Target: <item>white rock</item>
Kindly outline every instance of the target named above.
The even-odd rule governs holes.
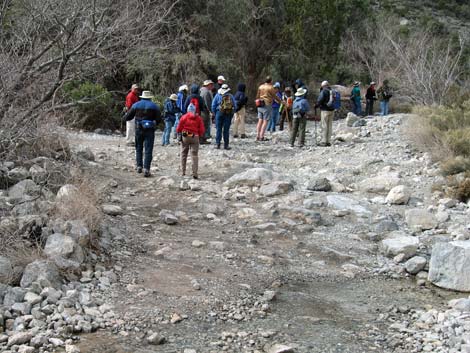
[[[269,353],[292,353],[294,352],[294,348],[286,345],[280,344],[275,344],[266,352]]]
[[[38,282],[44,287],[51,286],[56,288],[60,287],[61,283],[61,278],[57,266],[53,263],[49,261],[41,260],[37,260],[32,263],[28,264],[25,269],[20,283],[21,287],[25,288],[31,286],[33,282]]]
[[[409,200],[410,196],[409,190],[408,190],[406,186],[402,185],[399,185],[391,189],[386,198],[386,202],[392,204],[400,205],[401,204],[407,204]]]
[[[263,168],[253,168],[245,171],[241,173],[234,175],[225,182],[224,185],[230,188],[237,186],[260,186],[270,182],[274,179],[275,175],[271,170]]]
[[[104,213],[111,216],[115,216],[122,215],[123,213],[123,211],[121,207],[117,205],[107,204],[105,204],[101,206]]]
[[[429,269],[428,280],[437,286],[448,289],[467,292],[470,292],[470,240],[465,241],[456,241],[448,243],[438,243],[433,246]]]
[[[270,183],[262,185],[260,189],[260,193],[265,196],[270,197],[284,194],[288,193],[294,189],[294,185],[290,182],[280,181],[274,181]]]
[[[71,184],[66,184],[61,187],[57,193],[56,198],[57,201],[62,201],[68,199],[73,199],[80,196],[79,195],[80,193],[77,187]]]
[[[19,345],[27,343],[32,339],[32,334],[29,332],[18,332],[20,333],[16,333],[9,337],[7,345],[10,346],[15,345]]]
[[[368,209],[363,206],[357,201],[351,198],[345,196],[335,195],[328,195],[326,199],[329,207],[339,210],[344,210],[351,211],[355,213],[360,216],[370,216],[373,214]]]
[[[398,172],[388,171],[390,172],[383,172],[374,177],[368,178],[359,183],[359,188],[363,191],[371,193],[388,193],[391,189],[400,184],[401,178]]]
[[[426,210],[422,209],[410,209],[405,212],[405,218],[406,222],[411,229],[417,231],[427,230],[434,229],[438,224],[437,220],[434,215]]]
[[[408,273],[412,274],[416,274],[425,268],[427,261],[427,259],[423,257],[419,256],[415,256],[411,258],[405,263],[405,268]]]
[[[72,345],[68,345],[68,343],[65,347],[65,352],[68,353],[80,353],[80,349],[76,346]]]
[[[382,240],[381,245],[382,245],[382,249],[385,255],[389,257],[393,257],[400,254],[404,254],[407,259],[415,255],[417,251],[419,243],[419,239],[415,237],[407,236],[400,236],[402,237],[391,238]]]

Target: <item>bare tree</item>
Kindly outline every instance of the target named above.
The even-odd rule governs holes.
[[[17,1],[4,1],[0,9],[0,101],[3,108],[0,112],[0,153],[11,150],[12,143],[22,139],[26,142],[33,129],[33,123],[43,120],[55,103],[53,99],[56,92],[65,82],[82,77],[86,72],[91,78],[104,68],[110,68],[123,62],[130,51],[139,50],[143,43],[148,43],[165,48],[171,40],[168,35],[171,24],[172,12],[179,0],[93,0],[84,2],[79,0],[62,1],[58,0],[19,0]]]

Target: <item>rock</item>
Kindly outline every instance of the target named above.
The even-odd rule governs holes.
[[[166,224],[169,225],[176,225],[178,222],[178,218],[168,210],[161,210],[159,214],[160,219]]]
[[[35,348],[33,347],[28,346],[24,345],[23,345],[19,346],[19,347],[17,352],[20,353],[33,353],[35,352]]]
[[[417,251],[419,243],[419,239],[415,237],[407,236],[398,236],[400,237],[384,239],[381,243],[384,254],[389,257],[393,257],[400,254],[404,254],[405,258],[409,258],[415,255]]]
[[[269,183],[274,179],[275,175],[271,170],[263,168],[252,168],[238,174],[236,174],[231,177],[226,181],[225,181],[224,185],[230,188],[237,186],[260,186]]]
[[[67,235],[69,235],[75,242],[81,246],[85,247],[89,244],[90,238],[90,232],[86,224],[83,220],[72,220],[67,222],[66,223],[66,229]]]
[[[25,295],[24,299],[26,302],[32,304],[30,305],[34,305],[39,303],[42,301],[42,297],[37,294],[33,292],[29,292]]]
[[[32,338],[32,334],[29,332],[18,332],[20,333],[16,333],[9,337],[7,345],[9,347],[15,345],[21,345],[30,342]]]
[[[192,246],[198,248],[200,248],[206,245],[206,243],[198,240],[194,240],[192,243]]]
[[[182,321],[183,319],[179,314],[175,313],[173,314],[172,315],[170,321],[173,324],[175,324]]]
[[[337,133],[336,132],[335,138],[337,141],[344,142],[350,142],[354,140],[355,136],[352,132],[347,132],[341,131]]]
[[[91,149],[88,147],[80,146],[76,153],[78,157],[82,158],[89,161],[95,161],[95,156]]]
[[[55,347],[59,347],[64,346],[64,341],[60,340],[62,339],[56,338],[49,338],[49,343],[50,343]]]
[[[362,127],[367,125],[367,121],[366,120],[361,118],[357,121],[353,123],[352,127],[358,128],[356,127]]]
[[[11,306],[11,311],[19,314],[22,315],[29,315],[31,312],[31,304],[29,303],[16,303]]]
[[[117,205],[107,204],[103,204],[102,207],[103,213],[104,213],[111,216],[118,216],[123,214],[123,211],[121,207]]]
[[[455,207],[458,203],[458,201],[454,199],[449,198],[439,199],[439,204],[445,207],[446,208],[451,208]]]
[[[10,188],[8,192],[9,197],[20,200],[22,200],[28,197],[34,197],[40,195],[41,189],[34,181],[27,179],[19,182]]]
[[[39,184],[43,184],[47,181],[48,175],[48,173],[45,169],[38,165],[33,165],[29,170],[29,172],[34,182]]]
[[[49,258],[53,259],[57,266],[64,269],[73,267],[77,268],[84,260],[84,256],[83,249],[77,244],[74,241],[71,237],[58,233],[54,233],[48,237],[45,245],[44,252]]]
[[[80,353],[80,349],[77,346],[66,344],[65,348],[65,352],[68,353]]]
[[[410,209],[405,212],[405,218],[406,222],[411,229],[415,231],[419,231],[433,229],[438,225],[437,219],[431,213],[426,210],[422,209]]]
[[[151,345],[160,345],[165,343],[165,337],[162,336],[157,333],[154,333],[147,337],[147,343]]]
[[[26,292],[24,289],[16,287],[7,287],[7,288],[4,295],[3,302],[4,306],[9,307],[17,303],[23,302]]]
[[[332,187],[328,179],[326,178],[314,178],[316,179],[311,179],[307,184],[307,190],[314,191],[318,191],[327,192],[331,191]]]
[[[260,191],[261,194],[268,197],[285,194],[290,192],[294,190],[294,186],[291,182],[279,181],[275,181],[268,184],[265,184],[261,186]]]
[[[13,266],[10,260],[4,256],[0,256],[0,283],[4,283],[7,284],[13,279],[14,275],[14,271]]]
[[[8,171],[7,175],[8,179],[11,184],[14,184],[30,177],[30,173],[29,172],[26,168],[22,167],[17,167]]]
[[[429,268],[428,280],[437,286],[448,289],[453,290],[468,292],[470,291],[470,271],[468,271],[470,264],[470,240],[465,241],[457,241],[446,243],[441,242],[434,245],[432,251]]]
[[[427,259],[423,257],[419,256],[415,256],[411,258],[404,264],[407,272],[414,275],[423,270],[425,267],[427,263]]]
[[[43,260],[37,260],[27,265],[23,273],[20,284],[22,288],[30,287],[33,282],[39,282],[43,287],[50,286],[56,288],[61,287],[61,278],[57,266],[53,263],[49,261]]]
[[[351,112],[350,111],[347,115],[346,120],[345,119],[347,127],[352,127],[360,118],[358,116]]]
[[[409,200],[410,196],[410,194],[406,186],[402,185],[399,185],[391,189],[386,198],[386,202],[390,204],[400,205],[403,204],[407,204]]]
[[[236,214],[237,217],[241,219],[250,219],[254,217],[256,217],[257,213],[253,208],[244,207],[244,208],[239,209]]]
[[[345,196],[335,195],[328,195],[327,198],[328,206],[335,209],[340,210],[344,210],[351,211],[355,213],[359,216],[370,216],[373,214],[368,209],[359,204],[359,202],[355,200]]]
[[[451,307],[454,309],[459,310],[459,311],[470,312],[470,299],[466,298],[459,298],[461,299],[456,299],[450,300],[449,305]]]
[[[381,173],[374,177],[365,179],[359,183],[359,189],[365,192],[374,193],[388,193],[391,189],[400,184],[401,180],[399,173],[395,172],[386,171]]]
[[[271,348],[267,350],[267,353],[294,353],[294,348],[286,345],[280,344],[276,344],[271,347]]]
[[[79,197],[80,193],[78,188],[75,186],[71,184],[66,184],[61,187],[57,193],[56,197],[56,201],[63,201],[69,199],[73,199],[77,197]]]
[[[400,228],[399,227],[397,223],[395,221],[385,219],[387,220],[383,220],[378,223],[375,228],[375,231],[380,234],[385,233],[396,231]]]

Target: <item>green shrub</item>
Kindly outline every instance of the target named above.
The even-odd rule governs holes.
[[[115,130],[119,125],[120,121],[119,107],[108,90],[101,85],[97,83],[72,81],[64,85],[62,92],[62,96],[66,103],[76,103],[65,116],[65,124],[69,126],[91,130],[98,128]]]

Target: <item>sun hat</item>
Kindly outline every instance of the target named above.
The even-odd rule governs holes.
[[[226,81],[224,77],[225,76],[219,75],[221,76],[218,76],[217,80],[220,81],[218,80]]]
[[[189,112],[195,113],[196,112],[196,108],[194,104],[190,103],[187,109],[188,113]]]
[[[131,90],[138,89],[140,88],[138,84],[132,84],[131,89]]]
[[[154,97],[151,91],[143,91],[141,96],[140,97],[140,98],[145,99],[149,99],[154,98]]]
[[[324,80],[321,84],[321,87],[329,86],[329,82],[325,80],[325,82]]]
[[[354,86],[359,86],[360,84],[360,82],[356,81],[354,82]]]
[[[203,86],[207,86],[214,83],[213,81],[209,79],[210,80],[206,80],[203,82]]]
[[[370,85],[376,85],[376,83],[377,82],[374,81],[370,82]]]
[[[281,86],[279,82],[274,82],[276,83],[272,86],[275,88],[280,88]]]
[[[307,90],[303,88],[299,88],[295,94],[295,96],[299,97],[305,95],[307,91]]]
[[[223,84],[219,90],[218,91],[219,94],[223,95],[228,92],[230,91],[230,89],[228,85],[227,84]]]
[[[184,91],[184,90],[188,91],[188,86],[185,84],[184,84],[180,86],[178,90],[179,91]]]
[[[177,101],[178,97],[177,95],[173,93],[174,94],[171,94],[169,98],[171,99],[169,100]]]

